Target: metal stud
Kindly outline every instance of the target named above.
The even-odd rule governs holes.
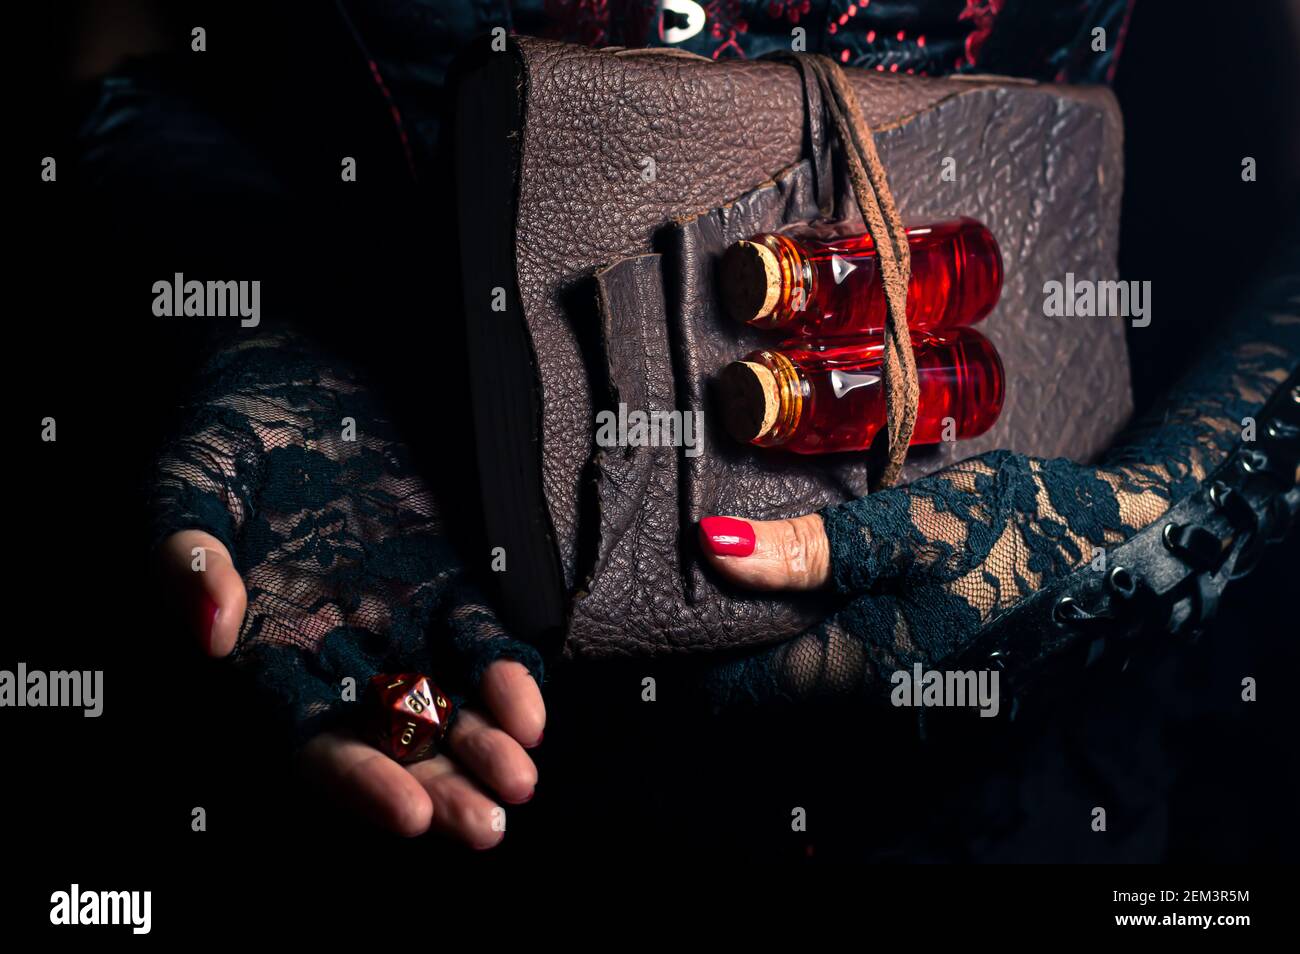
[[[1137,582],[1133,575],[1127,568],[1118,565],[1112,568],[1108,576],[1108,582],[1113,591],[1123,598],[1133,597],[1137,590]]]

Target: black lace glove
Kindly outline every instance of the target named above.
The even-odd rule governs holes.
[[[1118,444],[1099,467],[997,451],[972,458],[909,484],[792,521],[754,522],[757,550],[747,559],[711,558],[717,571],[739,582],[766,588],[827,583],[844,598],[843,608],[825,622],[776,647],[714,667],[704,681],[717,704],[833,696],[889,697],[892,673],[914,667],[938,668],[970,646],[988,625],[1046,585],[1077,570],[1146,527],[1194,490],[1243,438],[1246,426],[1300,362],[1300,242],[1287,248],[1280,268],[1179,386]]]
[[[485,668],[500,658],[521,661],[541,683],[542,661],[534,648],[508,637],[466,575],[441,528],[437,503],[375,401],[348,370],[322,357],[297,338],[281,334],[248,339],[218,354],[205,370],[199,393],[186,410],[187,426],[159,460],[153,505],[155,539],[160,542],[181,530],[202,530],[215,536],[227,549],[247,590],[247,605],[232,658],[275,703],[299,743],[347,715],[343,681],[351,676],[359,693],[375,672],[427,671],[457,702],[476,691]]]

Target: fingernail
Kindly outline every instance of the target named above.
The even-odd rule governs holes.
[[[534,743],[533,743],[524,747],[530,750],[535,748],[539,746],[542,742],[544,737],[544,731],[538,734],[538,736]]]
[[[755,546],[755,535],[752,525],[746,521],[728,517],[712,516],[700,520],[700,530],[703,541],[708,550],[715,555],[745,557],[753,553]]]
[[[218,604],[205,593],[202,598],[200,610],[200,627],[205,650],[210,652],[213,644],[213,633],[219,610]]]

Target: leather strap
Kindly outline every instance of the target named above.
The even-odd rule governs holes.
[[[836,219],[834,179],[831,161],[831,151],[826,147],[827,139],[825,125],[827,111],[823,101],[822,85],[809,57],[797,54],[791,54],[780,58],[795,64],[801,72],[805,102],[804,151],[809,157],[813,178],[813,187],[820,214],[825,219]]]
[[[873,490],[892,486],[901,474],[916,421],[919,387],[906,314],[906,304],[910,273],[910,256],[905,227],[900,218],[870,131],[852,88],[838,64],[823,55],[779,51],[770,58],[797,65],[803,79],[806,104],[806,133],[819,207],[823,215],[832,215],[833,191],[829,152],[826,147],[828,125],[833,129],[846,167],[856,203],[876,248],[885,289],[887,309],[882,370],[886,403],[886,464],[875,481]]]

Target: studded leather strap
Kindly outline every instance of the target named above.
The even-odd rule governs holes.
[[[1126,659],[1139,648],[1138,636],[1158,629],[1178,639],[1194,638],[1215,614],[1226,585],[1252,571],[1265,547],[1282,541],[1300,518],[1300,487],[1295,479],[1300,462],[1300,371],[1294,371],[1257,416],[1260,438],[1241,442],[1196,491],[1169,509],[1162,517],[1107,555],[1105,570],[1088,565],[1042,589],[988,625],[981,637],[956,659],[943,662],[942,668],[1001,670],[1002,692],[1017,702],[1026,695],[1030,683],[1047,674],[1092,665],[1105,657]]]

